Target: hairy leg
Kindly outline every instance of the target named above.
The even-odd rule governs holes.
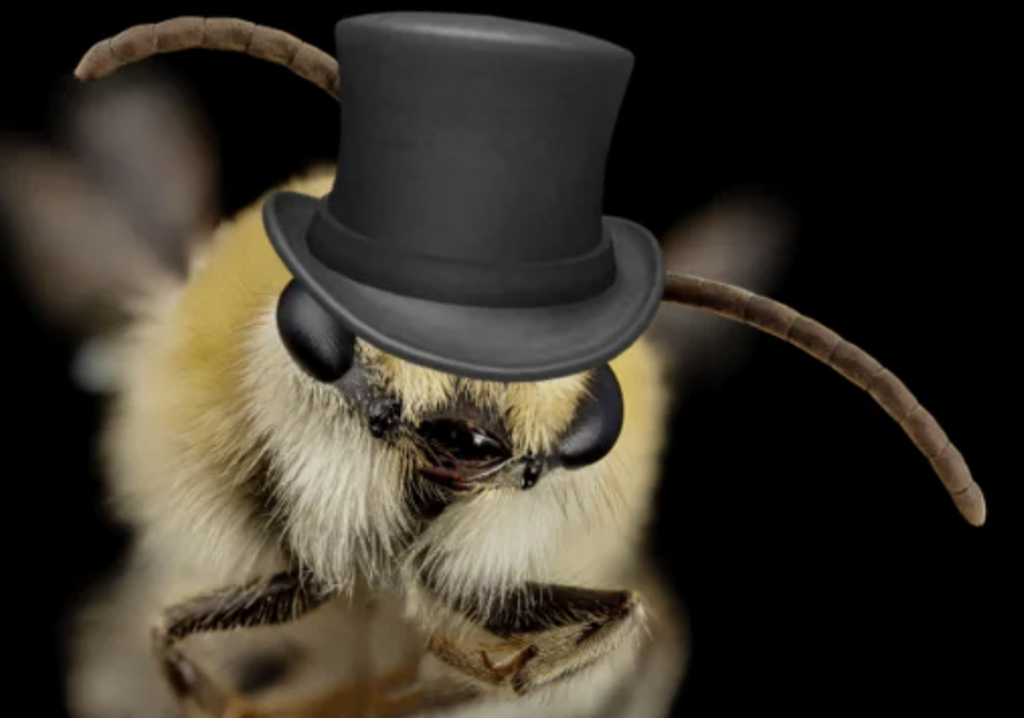
[[[419,715],[425,710],[459,704],[474,696],[460,687],[417,683],[419,660],[399,666],[380,675],[341,685],[334,689],[301,701],[291,700],[280,706],[259,704],[218,683],[177,650],[176,643],[196,633],[281,624],[299,619],[330,599],[331,595],[297,573],[282,573],[265,580],[200,596],[167,609],[160,626],[153,630],[153,645],[169,683],[182,701],[195,715],[213,718],[327,718],[362,716],[380,718]]]
[[[429,648],[442,661],[476,681],[523,695],[581,671],[635,638],[642,628],[644,617],[643,605],[637,593],[622,591],[605,591],[546,584],[529,584],[504,602],[505,608],[492,614],[485,614],[470,607],[453,606],[458,613],[496,638],[493,642],[476,644],[437,633],[432,637]]]
[[[168,683],[180,700],[194,704],[204,713],[211,716],[231,716],[231,711],[248,710],[249,706],[241,704],[242,699],[215,681],[180,652],[174,645],[194,634],[251,627],[279,625],[296,620],[323,604],[330,597],[298,572],[286,572],[242,586],[231,587],[199,596],[165,609],[160,624],[152,630],[151,639],[154,652]]]

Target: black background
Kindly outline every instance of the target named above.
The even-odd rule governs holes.
[[[1021,552],[1009,535],[1020,514],[1016,501],[1018,404],[1014,269],[1020,233],[1018,164],[1011,162],[1020,125],[1009,113],[1021,85],[1010,64],[1011,47],[999,37],[1008,19],[991,16],[815,11],[750,13],[727,5],[713,11],[690,3],[606,5],[605,10],[456,3],[441,5],[362,3],[264,6],[205,3],[123,6],[27,6],[4,21],[2,129],[46,131],[53,96],[90,45],[131,25],[190,14],[235,16],[282,28],[330,51],[334,22],[344,16],[392,8],[487,12],[573,27],[620,43],[636,52],[637,64],[609,162],[606,204],[609,213],[631,217],[658,231],[723,190],[750,183],[771,189],[787,201],[800,220],[800,257],[775,297],[828,324],[887,364],[935,414],[967,458],[989,501],[989,524],[976,530],[961,519],[922,455],[868,396],[795,348],[762,334],[749,363],[725,384],[699,390],[679,412],[655,538],[693,615],[695,650],[692,671],[679,696],[678,715],[728,715],[755,709],[819,715],[851,707],[911,711],[969,709],[971,715],[1020,713],[1019,698],[1007,690],[1021,669],[1019,625]],[[8,700],[28,700],[35,715],[61,715],[57,625],[70,599],[117,553],[118,535],[103,523],[97,501],[92,448],[99,407],[66,379],[70,346],[35,322],[8,278],[2,286],[6,415],[5,537]],[[288,73],[242,56],[192,52],[165,60],[192,84],[214,120],[223,152],[225,212],[232,212],[314,159],[330,159],[336,147],[336,111],[326,95]]]

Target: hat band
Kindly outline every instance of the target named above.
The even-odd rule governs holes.
[[[570,303],[590,299],[605,290],[615,281],[616,269],[613,244],[607,227],[603,225],[601,242],[594,250],[574,258],[543,263],[493,265],[420,254],[371,240],[347,228],[328,213],[325,202],[321,201],[309,227],[307,237],[311,253],[326,267],[355,281],[394,293],[442,303],[500,308],[528,308]]]

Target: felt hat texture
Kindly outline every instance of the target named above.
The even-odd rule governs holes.
[[[615,44],[574,31],[523,21],[482,15],[401,12],[345,18],[335,26],[341,117],[337,172],[331,192],[321,198],[283,190],[269,196],[262,213],[269,238],[294,278],[355,336],[408,361],[463,376],[498,381],[537,381],[579,372],[610,361],[638,339],[657,312],[665,281],[661,249],[654,235],[636,222],[602,213],[606,161],[634,62],[633,54]]]

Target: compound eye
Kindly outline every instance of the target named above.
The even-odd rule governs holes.
[[[621,433],[624,417],[624,403],[620,385],[610,366],[606,365],[596,371],[590,395],[578,411],[576,418],[560,446],[557,456],[558,463],[564,468],[575,469],[591,465],[604,458],[613,448]]]
[[[352,366],[355,352],[355,337],[308,292],[298,281],[292,279],[279,297],[276,317],[279,334],[291,358],[306,374],[323,383],[333,383],[342,378]]]

